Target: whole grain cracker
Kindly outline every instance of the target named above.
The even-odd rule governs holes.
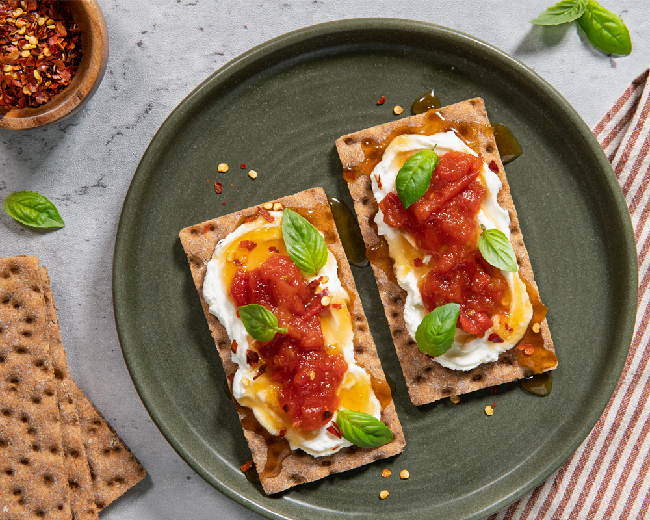
[[[75,403],[71,394],[70,385],[74,384],[70,378],[66,356],[60,333],[59,325],[49,277],[46,268],[42,266],[41,271],[42,286],[46,308],[46,315],[50,349],[50,358],[57,387],[59,409],[61,420],[62,446],[64,457],[64,466],[67,476],[67,483],[73,520],[92,520],[98,518],[98,510],[95,504],[94,491],[87,454],[84,446],[81,425]]]
[[[383,446],[371,449],[365,449],[354,446],[343,449],[333,455],[315,458],[300,450],[294,451],[283,460],[280,472],[276,477],[265,476],[261,471],[260,479],[266,493],[273,494],[302,483],[317,480],[331,474],[355,468],[377,460],[395,455],[403,451],[404,437],[392,400],[382,411],[381,419],[393,432],[395,440]],[[310,221],[323,232],[328,248],[335,256],[339,266],[339,274],[343,284],[352,294],[355,330],[355,361],[375,378],[385,384],[385,377],[355,286],[351,271],[339,239],[326,196],[322,188],[316,188],[277,200],[284,207],[310,210]],[[237,365],[231,360],[230,341],[225,330],[214,315],[209,312],[201,290],[207,267],[218,241],[224,238],[246,218],[258,214],[256,206],[183,229],[180,233],[180,239],[188,258],[192,274],[209,327],[218,349],[227,376],[234,375]],[[269,454],[264,436],[269,434],[260,426],[254,430],[243,428],[257,468],[264,468]],[[248,409],[237,405],[240,418],[244,422]]]
[[[75,518],[91,519],[96,518],[98,512],[144,478],[146,473],[141,465],[119,437],[70,377],[66,356],[61,339],[55,306],[46,270],[43,274],[45,299],[49,309],[52,341],[51,357],[55,375],[61,395],[59,405],[62,409],[63,430],[66,443],[66,458],[71,480],[70,485],[77,505]]]
[[[487,363],[465,372],[448,369],[429,358],[419,350],[415,341],[407,331],[403,315],[406,293],[382,268],[377,261],[370,259],[395,346],[412,402],[417,405],[425,404],[448,396],[461,394],[531,376],[535,372],[521,364],[512,349],[502,354],[497,362]],[[494,163],[503,186],[496,197],[499,205],[508,211],[510,218],[511,241],[518,261],[520,276],[527,281],[532,291],[537,295],[537,288],[505,174],[482,99],[476,98],[438,109],[445,120],[464,124],[477,133],[478,149],[475,150],[487,164]],[[423,128],[427,117],[424,113],[343,136],[335,142],[344,170],[352,170],[366,159],[362,144],[367,141],[374,142],[384,142],[395,130],[413,134]],[[387,247],[385,239],[378,235],[374,221],[378,207],[372,192],[370,175],[360,175],[348,184],[366,247],[371,248]],[[539,328],[547,350],[555,352],[547,322],[543,320]]]
[[[57,392],[50,363],[45,304],[42,290],[38,260],[34,257],[0,258],[0,510],[5,518],[68,520],[72,519],[67,486],[67,477],[64,466]]]

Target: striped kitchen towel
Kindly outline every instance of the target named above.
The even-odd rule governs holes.
[[[640,282],[636,326],[628,357],[616,389],[603,414],[587,438],[573,455],[541,485],[510,506],[489,517],[489,520],[560,519],[650,519],[650,401],[650,306],[650,254],[650,225],[648,217],[650,212],[650,135],[650,92],[649,70],[633,81],[612,108],[596,126],[593,132],[611,162],[627,202],[636,239]]]

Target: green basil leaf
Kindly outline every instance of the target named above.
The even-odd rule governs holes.
[[[27,191],[21,191],[10,194],[3,200],[3,208],[8,215],[23,224],[31,227],[46,228],[63,227],[65,224],[53,203],[43,196],[35,192]]]
[[[457,303],[449,303],[436,308],[433,311],[426,315],[416,330],[415,338],[420,350],[424,353],[434,357],[440,356],[450,349],[453,344],[456,331],[456,327],[460,311],[460,305]]]
[[[530,21],[531,24],[540,25],[557,25],[573,21],[581,17],[585,11],[587,6],[588,0],[563,0],[558,3],[550,7],[536,18]]]
[[[593,45],[606,53],[621,55],[629,55],[633,49],[629,32],[623,20],[614,13],[601,6],[596,0],[589,0],[588,4],[586,9],[578,21],[578,25],[585,33]]]
[[[396,178],[396,191],[403,205],[406,209],[422,197],[428,189],[433,172],[438,163],[438,156],[434,149],[419,151],[409,158],[400,169]]]
[[[485,229],[481,234],[478,241],[478,247],[484,259],[490,264],[502,270],[509,272],[518,272],[517,261],[512,245],[509,240],[503,232],[497,229]]]
[[[258,304],[249,304],[251,305],[240,306],[238,309],[241,319],[247,332],[256,340],[265,342],[273,339],[276,333],[288,333],[287,328],[279,328],[277,319],[268,309]]]
[[[347,409],[338,409],[336,421],[341,430],[343,437],[350,442],[362,448],[372,448],[381,446],[393,440],[393,433],[383,422],[368,414]]]
[[[308,274],[316,274],[325,264],[327,260],[328,254],[327,246],[323,237],[316,228],[303,217],[289,209],[285,209],[282,218],[282,232],[284,241],[289,255],[293,262],[304,272]]]

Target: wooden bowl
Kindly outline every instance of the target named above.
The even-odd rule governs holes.
[[[64,119],[79,110],[83,105],[94,93],[102,80],[106,67],[108,56],[108,33],[106,23],[101,10],[96,0],[68,0],[68,4],[74,20],[80,29],[81,44],[83,53],[77,70],[70,84],[44,104],[38,107],[20,109],[8,107],[0,107],[0,128],[19,130],[34,128]]]

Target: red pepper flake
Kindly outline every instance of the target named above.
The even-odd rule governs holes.
[[[289,406],[288,404],[284,404],[282,407],[283,411],[286,413],[290,412],[289,411]]]
[[[247,167],[246,163],[241,163],[240,166],[241,169],[246,169]]]
[[[528,355],[532,355],[534,352],[534,346],[530,344],[519,344],[521,345],[517,345],[517,349],[518,349],[524,352],[524,354]]]
[[[236,354],[237,352],[237,345],[238,347],[236,340],[233,340],[232,344],[231,345],[231,349],[232,353]]]
[[[80,62],[82,54],[80,32],[72,16],[67,2],[54,1],[14,0],[1,0],[0,5],[0,107],[13,107],[21,109],[40,105],[47,102],[56,94],[70,84]]]
[[[418,258],[415,258],[414,262],[414,266],[417,267],[422,267],[424,265],[422,259]]]
[[[248,240],[241,240],[239,244],[239,248],[246,249],[249,251],[251,251],[257,247],[257,245],[254,241]]]
[[[224,202],[226,201],[222,202],[222,205],[226,206],[226,202]]]
[[[244,473],[245,473],[251,469],[253,465],[253,461],[251,460],[247,460],[240,468],[240,470]]]
[[[382,184],[380,175],[375,173],[374,175],[379,189],[381,190],[382,188]]]
[[[268,248],[270,252],[275,253],[280,253],[280,252],[275,246],[271,246]]]
[[[376,105],[383,105],[385,102],[385,96],[381,96],[381,97],[376,103]]]
[[[491,406],[492,406],[493,410],[494,409],[498,406],[497,405],[496,401],[494,401]]]
[[[248,349],[247,348],[246,355],[246,362],[252,367],[256,367],[259,362],[259,354],[255,351]]]
[[[488,341],[490,341],[494,343],[502,343],[505,341],[496,333],[491,333],[488,337]]]
[[[332,411],[326,410],[322,413],[322,420],[326,420],[330,419],[333,415]]]
[[[493,160],[492,159],[488,166],[491,171],[495,172],[495,173],[499,171],[499,169],[497,163]]]
[[[223,184],[220,182],[215,182],[214,186],[216,194],[221,194],[222,192]]]
[[[338,438],[342,438],[342,434],[341,430],[339,426],[336,422],[332,422],[326,429],[326,431],[327,431]]]
[[[285,427],[283,427],[279,430],[278,435],[281,438],[285,437],[287,432],[287,428]]]
[[[338,304],[334,303],[336,304],[331,304],[331,308],[332,307],[338,310],[342,308],[343,306],[342,304]]]
[[[513,328],[512,328],[507,324],[509,323],[504,323],[504,328],[509,332],[513,332]]]
[[[203,229],[203,233],[206,238],[208,238],[208,236],[207,234],[210,229],[210,225],[208,224],[206,224]]]
[[[272,223],[275,221],[275,218],[265,209],[259,206],[257,208],[259,213],[267,222]]]
[[[254,380],[261,376],[266,370],[268,365],[264,364],[262,365],[261,365],[253,379]]]
[[[493,386],[489,387],[489,391],[490,390],[492,394],[498,394],[499,390],[499,386]]]

